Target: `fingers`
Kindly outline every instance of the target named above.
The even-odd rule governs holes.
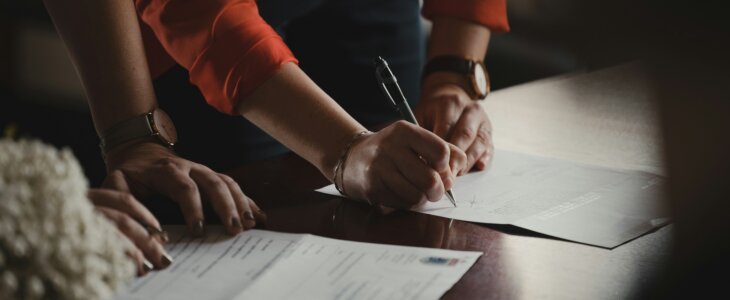
[[[168,196],[173,200],[177,202],[180,207],[190,231],[191,235],[198,237],[204,235],[205,231],[205,223],[202,205],[198,187],[196,183],[190,176],[189,171],[177,166],[173,160],[168,160],[157,166],[159,172],[155,172],[148,180],[154,189],[163,194]]]
[[[477,131],[483,122],[485,114],[482,108],[478,105],[472,105],[474,106],[469,106],[464,109],[451,134],[447,140],[461,149],[467,149],[473,143],[477,136]]]
[[[162,269],[167,267],[172,263],[172,259],[164,250],[163,246],[155,239],[151,237],[143,226],[126,214],[114,209],[106,207],[97,207],[97,210],[114,223],[117,227],[136,247],[144,256],[140,261],[139,255],[132,249],[130,255],[137,260],[140,272],[140,274],[144,274],[148,272],[153,268]]]
[[[254,213],[254,211],[260,211],[250,198],[247,197],[242,191],[239,185],[233,179],[226,175],[222,174],[218,174],[223,181],[227,186],[233,198],[236,208],[237,214],[241,220],[243,227],[242,229],[249,229],[255,227],[257,218]]]
[[[486,150],[476,161],[474,165],[474,168],[481,171],[481,170],[485,170],[491,163],[493,158],[494,152],[494,144],[492,140],[491,136],[488,131],[486,134],[488,138],[488,141],[486,146]]]
[[[434,134],[413,124],[403,121],[399,121],[394,124],[395,135],[401,137],[400,141],[406,143],[407,146],[418,155],[422,157],[438,172],[443,172],[449,169],[449,160],[450,150],[448,144],[443,140]]]
[[[448,140],[457,147],[465,150],[467,157],[466,169],[459,174],[461,175],[472,169],[477,161],[483,158],[491,143],[491,139],[489,133],[491,126],[484,110],[478,105],[473,105],[465,108],[458,122],[454,127]]]
[[[484,159],[490,147],[491,141],[488,133],[483,124],[482,124],[477,131],[476,137],[473,142],[469,147],[466,152],[467,160],[466,167],[464,172],[470,171],[472,167],[482,170],[485,166],[485,164],[479,164],[478,162]]]
[[[406,178],[407,183],[412,185],[429,201],[437,201],[441,199],[448,187],[444,187],[444,183],[440,174],[436,172],[425,164],[424,162],[413,155],[407,155],[399,158],[393,162],[397,167],[396,173],[397,172]],[[409,203],[414,204],[420,202],[412,198],[403,200],[410,200]],[[391,187],[398,187],[393,185],[392,185],[390,181],[386,181],[387,185]],[[385,173],[393,173],[391,172],[382,172]]]
[[[119,191],[121,192],[130,193],[129,186],[127,182],[126,178],[124,178],[124,173],[122,173],[122,170],[115,170],[110,173],[106,177],[101,185],[102,187]]]
[[[432,127],[433,133],[445,140],[446,140],[458,119],[461,112],[461,106],[457,95],[449,95],[439,98],[438,100],[443,103],[440,107],[441,109],[434,110],[433,123]]]
[[[243,226],[239,216],[239,213],[228,185],[222,179],[219,174],[201,165],[196,165],[191,169],[190,176],[197,184],[202,194],[211,204],[224,225],[227,229],[228,233],[234,235],[239,233],[243,230]]]
[[[139,249],[135,247],[131,247],[125,251],[126,255],[130,257],[134,261],[137,268],[137,276],[143,276],[150,272],[154,267],[150,262],[146,260],[143,253]],[[125,238],[127,237],[122,237]]]
[[[376,179],[372,184],[371,189],[366,192],[366,196],[370,204],[375,205],[385,205],[390,207],[401,208],[407,208],[411,207],[414,203],[409,202],[405,202],[403,198],[396,193],[397,188],[392,188],[388,186],[385,182],[387,180],[380,179]]]
[[[408,175],[404,174],[404,172],[393,167],[391,170],[381,172],[383,185],[389,189],[399,200],[402,203],[406,206],[410,206],[417,205],[428,200],[426,193],[412,183],[409,179]],[[429,169],[422,161],[421,163],[422,167]]]
[[[90,189],[87,194],[88,198],[98,207],[107,207],[121,212],[126,214],[132,218],[138,221],[153,227],[156,231],[161,232],[161,225],[149,210],[130,194],[107,189]],[[162,242],[166,242],[166,234],[164,235],[156,235]]]
[[[450,153],[450,159],[449,163],[451,171],[451,174],[458,176],[463,174],[468,171],[467,167],[468,159],[466,153],[454,145],[449,143]]]

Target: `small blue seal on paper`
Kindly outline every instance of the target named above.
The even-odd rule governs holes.
[[[421,262],[425,264],[438,265],[445,265],[452,266],[458,263],[459,259],[455,258],[439,257],[433,256],[429,256],[431,257],[424,257],[420,259]]]

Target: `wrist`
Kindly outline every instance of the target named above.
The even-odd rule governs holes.
[[[137,139],[123,143],[103,154],[103,158],[105,162],[108,171],[121,162],[127,159],[132,153],[143,152],[154,152],[161,151],[175,153],[172,148],[163,145],[152,137],[144,138]]]
[[[435,72],[426,76],[428,77],[423,78],[421,90],[423,96],[425,97],[446,87],[457,87],[468,94],[469,88],[469,83],[466,78],[458,74],[453,73],[449,72]]]
[[[346,195],[344,188],[344,174],[346,165],[352,149],[360,142],[368,136],[374,133],[368,130],[363,130],[358,132],[354,135],[350,139],[344,146],[340,152],[341,152],[335,165],[332,169],[332,175],[333,176],[329,177],[336,187],[341,194]]]

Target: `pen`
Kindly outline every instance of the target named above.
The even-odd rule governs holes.
[[[406,120],[416,125],[419,125],[402,92],[393,73],[388,66],[387,62],[382,57],[378,57],[375,61],[376,68],[375,72],[378,84],[381,89],[390,102],[401,115]],[[456,204],[454,196],[451,190],[447,190],[446,195],[455,208]]]

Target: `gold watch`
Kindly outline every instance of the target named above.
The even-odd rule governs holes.
[[[100,136],[101,141],[100,146],[104,154],[108,153],[109,151],[122,144],[136,140],[151,139],[171,148],[177,141],[177,134],[173,123],[169,116],[159,108],[156,108],[149,112],[124,121],[113,126],[103,132]]]

